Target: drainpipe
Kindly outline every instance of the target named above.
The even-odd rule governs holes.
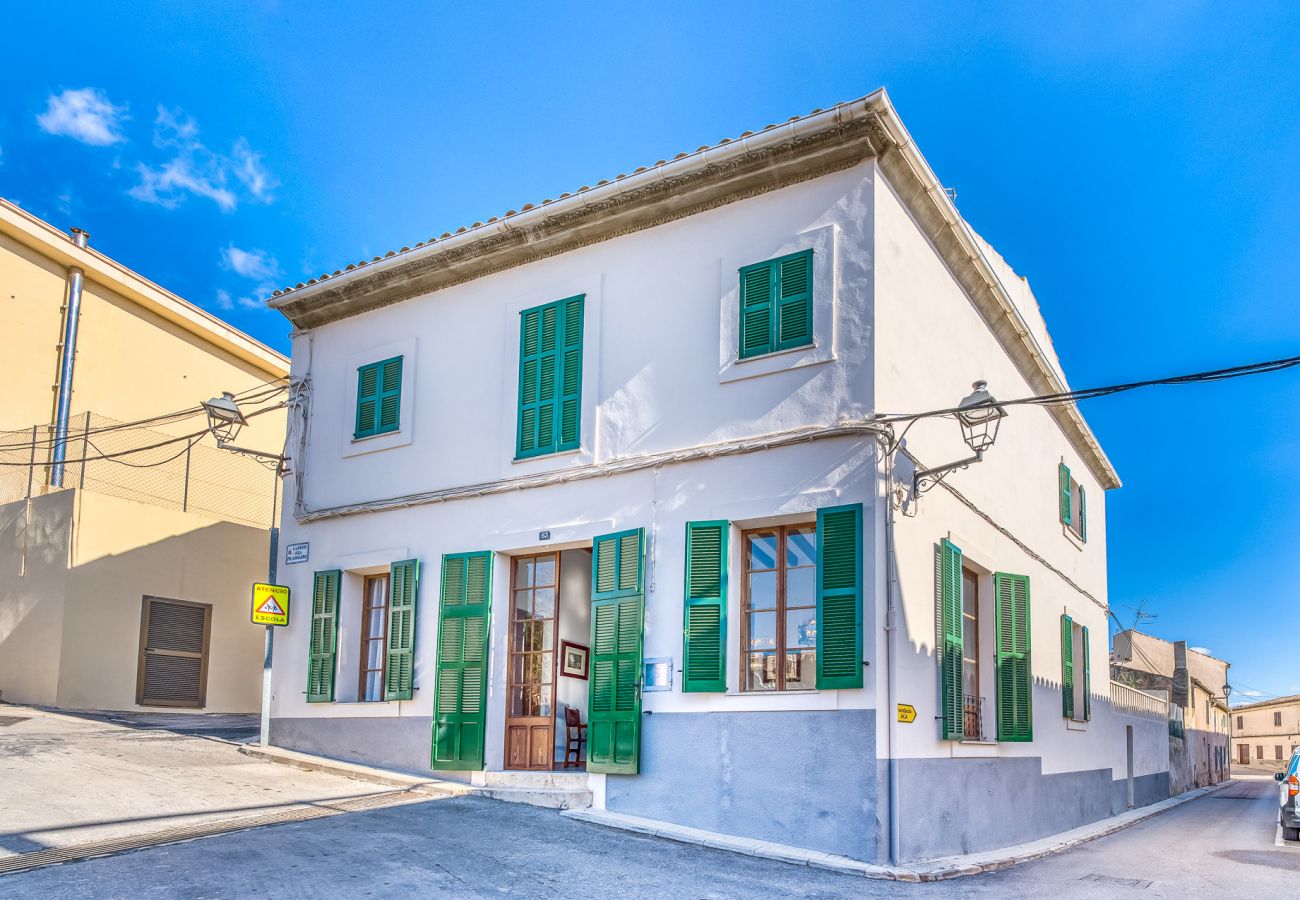
[[[895,638],[898,627],[895,525],[893,502],[894,475],[893,468],[894,448],[886,448],[885,476],[886,600],[885,633],[886,722],[888,793],[888,816],[887,829],[889,862],[897,867],[902,861],[899,797],[899,751],[896,727],[896,675],[895,668],[897,652]]]
[[[83,270],[77,266],[70,266],[68,272],[68,295],[61,349],[52,464],[50,472],[50,483],[54,488],[63,486],[74,367],[79,319],[84,277]],[[79,228],[71,229],[73,243],[80,248],[86,247],[90,235]]]

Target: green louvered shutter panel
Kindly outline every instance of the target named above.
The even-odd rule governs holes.
[[[378,403],[380,373],[378,365],[361,366],[358,371],[357,406],[354,437],[360,438],[374,434]]]
[[[436,770],[478,770],[483,769],[491,594],[491,552],[449,554],[443,557],[434,715],[432,768]]]
[[[996,646],[995,651],[997,728],[999,741],[1032,741],[1032,678],[1030,648],[1030,599],[1029,580],[1026,576],[998,573],[994,577]]]
[[[1086,493],[1082,484],[1078,484],[1079,502],[1079,534],[1082,541],[1087,542],[1087,521],[1086,498]]]
[[[1074,671],[1073,648],[1073,625],[1072,618],[1067,615],[1061,615],[1062,707],[1062,715],[1066,718],[1073,718],[1075,713],[1074,706]]]
[[[726,520],[686,523],[686,553],[683,676],[683,691],[688,692],[726,692],[726,637],[727,565],[729,524]]]
[[[1083,678],[1084,682],[1083,701],[1083,718],[1089,721],[1091,717],[1090,703],[1091,691],[1090,668],[1089,632],[1087,626],[1082,626],[1082,636],[1081,647],[1083,658]]]
[[[596,537],[593,543],[591,638],[591,676],[589,685],[588,772],[636,774],[639,766],[639,741],[641,706],[642,631],[643,615],[644,528]]]
[[[942,732],[944,740],[960,740],[964,738],[963,620],[962,594],[962,551],[945,538],[940,542],[938,579],[941,621],[940,665],[942,709]]]
[[[517,457],[527,457],[578,448],[580,439],[583,316],[584,296],[577,296],[521,312],[521,337]]]
[[[1071,505],[1071,491],[1070,487],[1071,479],[1070,470],[1062,462],[1058,468],[1059,504],[1059,515],[1062,522],[1068,525],[1072,524]]]
[[[307,693],[307,702],[332,702],[334,698],[334,680],[336,663],[337,621],[341,570],[315,572],[313,589]]]
[[[861,688],[863,684],[862,596],[863,592],[862,556],[862,504],[820,508],[817,514],[817,664],[816,685],[818,689]]]
[[[775,317],[774,300],[774,268],[769,262],[740,269],[740,358],[747,358],[772,352],[775,344],[773,329]]]
[[[384,433],[398,430],[400,423],[400,401],[402,382],[402,358],[398,357],[383,362],[380,366],[378,409],[375,429],[376,433]]]
[[[581,401],[584,296],[577,296],[560,302],[562,348],[559,384],[560,394],[557,408],[559,417],[557,451],[575,449],[579,446]]]
[[[811,249],[776,261],[778,292],[776,350],[782,350],[812,343],[812,306],[813,253]]]
[[[390,570],[389,616],[385,681],[385,700],[411,700],[413,693],[413,654],[415,635],[419,561],[412,559],[392,563]]]

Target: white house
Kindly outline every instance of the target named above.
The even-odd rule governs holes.
[[[1105,493],[1120,481],[1075,405],[1012,405],[986,458],[915,493],[913,472],[971,456],[951,416],[906,420],[896,415],[952,408],[982,379],[1001,401],[1063,391],[1066,383],[1029,287],[962,220],[881,92],[640,169],[277,292],[270,303],[293,322],[292,482],[281,541],[309,561],[281,568],[298,606],[276,640],[271,741],[278,746],[398,769],[476,779],[561,765],[569,709],[589,728],[585,770],[569,770],[605,809],[873,860],[905,860],[1003,846],[1043,836],[1168,796],[1166,725],[1161,701],[1131,690],[1113,707],[1107,666]]]

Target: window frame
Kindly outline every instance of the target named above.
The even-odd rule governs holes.
[[[738,302],[736,354],[739,361],[758,359],[795,349],[816,346],[814,291],[815,281],[815,259],[814,248],[809,247],[788,254],[740,267],[737,272]],[[801,301],[805,306],[805,314],[808,325],[808,339],[780,341],[780,308],[781,304],[779,275],[780,267],[784,262],[801,257],[807,258],[807,279],[806,297]],[[769,318],[769,341],[766,350],[746,352],[745,343],[745,297],[744,286],[746,274],[762,269],[769,273],[770,295],[768,301],[770,311]]]
[[[357,383],[355,397],[354,424],[353,440],[360,440],[401,431],[401,403],[405,365],[405,356],[400,354],[374,362],[363,364],[357,367]],[[373,418],[369,425],[364,428],[361,419],[361,408],[363,400],[361,386],[365,373],[371,370],[375,371],[376,393],[372,395],[375,403]],[[382,400],[387,396],[395,396],[397,400],[397,412],[395,421],[391,427],[383,427],[380,423]],[[383,391],[383,369],[392,362],[398,362],[397,385],[395,391],[387,392]]]
[[[515,428],[516,439],[514,461],[521,461],[580,450],[582,442],[583,379],[585,366],[587,293],[579,293],[518,310],[518,359],[516,389]],[[539,446],[527,450],[523,449],[525,401],[524,397],[525,367],[530,364],[539,365],[543,354],[540,348],[541,334],[541,319],[547,308],[555,308],[556,347],[554,351],[555,365],[553,378],[556,389],[552,409],[552,427],[553,445]],[[564,392],[564,383],[567,375],[565,334],[568,317],[567,306],[577,300],[578,336],[577,343],[578,359],[576,380],[577,384],[576,397]],[[561,441],[562,412],[566,397],[572,397],[576,404],[574,437],[572,441]],[[526,331],[526,317],[535,312],[538,316],[538,351],[529,359],[525,349]],[[534,408],[541,403],[539,385],[539,399],[531,404]]]
[[[787,534],[792,530],[812,532],[815,542],[813,563],[795,569],[812,569],[816,584],[816,548],[821,543],[815,521],[742,529],[740,542],[741,566],[739,689],[741,693],[761,696],[779,694],[806,693],[818,690],[815,679],[817,646],[802,649],[812,649],[813,686],[786,688],[785,643],[785,620],[789,607],[786,602],[787,567],[785,563]],[[751,651],[749,643],[750,591],[750,575],[752,571],[762,572],[775,571],[777,578],[775,604],[772,611],[776,621],[776,644],[771,651],[781,662],[776,668],[777,686],[770,690],[749,688],[749,659],[753,653],[766,651]],[[776,568],[751,570],[749,562],[748,541],[754,534],[777,534]],[[815,619],[817,614],[816,591],[810,605],[794,606],[795,610],[812,609]]]
[[[1282,715],[1281,711],[1274,711],[1273,716],[1274,719],[1273,724],[1274,727],[1281,727],[1282,723]]]
[[[983,740],[981,678],[980,605],[979,574],[970,568],[962,566],[962,614],[963,636],[962,658],[963,676],[963,740]],[[973,613],[967,613],[966,588],[968,579],[973,588]],[[974,695],[966,692],[967,672],[973,673]],[[967,701],[972,695],[974,699],[974,723],[967,714]],[[967,656],[967,634],[972,635],[974,644],[973,658]]]
[[[358,702],[381,702],[385,700],[385,689],[387,669],[389,623],[391,611],[391,572],[364,575],[362,587],[359,636],[360,656],[358,662]],[[369,645],[379,641],[381,648],[378,669],[368,667]],[[374,697],[367,696],[366,686],[367,676],[376,671],[379,677],[378,695]],[[382,610],[382,634],[371,634],[369,624],[374,610]],[[379,595],[383,603],[371,604],[371,586],[376,583],[383,583],[383,590]]]
[[[1063,461],[1058,464],[1058,504],[1062,488],[1069,491],[1069,508],[1068,517],[1058,505],[1058,519],[1073,538],[1082,543],[1087,544],[1087,512],[1086,489],[1073,475],[1072,470]],[[1062,483],[1068,480],[1068,488]]]

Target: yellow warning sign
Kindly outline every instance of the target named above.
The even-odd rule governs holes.
[[[909,704],[898,704],[897,709],[897,718],[899,722],[906,723],[911,723],[916,719],[917,715],[915,707]]]
[[[251,613],[251,621],[255,624],[263,625],[284,626],[289,623],[290,589],[286,586],[259,583],[255,583],[252,590]]]

